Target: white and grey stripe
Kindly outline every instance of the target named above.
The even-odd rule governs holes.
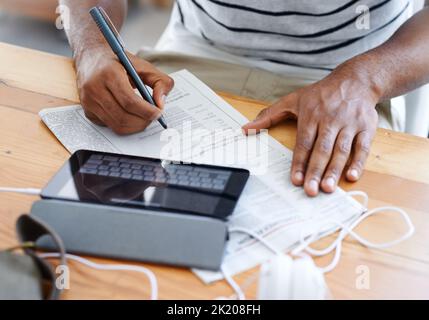
[[[351,57],[377,46],[387,40],[411,14],[411,0],[251,0],[176,0],[178,12],[177,17],[187,30],[204,39],[213,46],[237,55],[282,64],[327,69],[332,68]],[[370,29],[360,29],[355,26],[359,14],[356,7],[366,5],[370,10]]]

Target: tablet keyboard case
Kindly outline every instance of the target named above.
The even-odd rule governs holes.
[[[227,238],[227,229],[226,222],[218,219],[201,216],[121,207],[57,200],[41,200],[33,204],[31,214],[41,219],[54,228],[61,237],[68,253],[84,254],[112,258],[141,261],[216,270],[220,268]],[[52,249],[49,238],[43,236],[37,244],[46,249]]]

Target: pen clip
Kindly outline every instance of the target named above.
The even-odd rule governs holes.
[[[113,23],[110,18],[106,12],[102,7],[98,7],[99,10],[102,15],[107,23],[109,27],[116,37],[123,49],[125,49],[125,45],[120,34]]]

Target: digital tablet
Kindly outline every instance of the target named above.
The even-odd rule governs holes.
[[[223,219],[231,214],[249,177],[249,170],[205,165],[187,164],[157,159],[91,151],[81,150],[74,153],[42,191],[42,198],[96,203],[120,206],[147,208],[172,212],[203,215]]]

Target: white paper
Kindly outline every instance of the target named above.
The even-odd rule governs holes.
[[[292,185],[289,176],[292,152],[265,133],[257,136],[245,137],[239,128],[248,120],[185,69],[171,75],[175,81],[175,87],[166,100],[165,115],[169,127],[181,133],[181,141],[172,141],[158,123],[154,122],[143,132],[127,136],[118,136],[108,128],[96,126],[85,117],[81,105],[41,110],[40,116],[44,122],[70,152],[83,149],[112,152],[142,156],[167,158],[188,161],[243,167],[249,169],[252,174],[229,222],[230,227],[245,227],[260,235],[280,250],[289,250],[296,245],[302,234],[311,234],[328,220],[333,219],[344,222],[360,214],[364,209],[358,202],[347,196],[343,190],[339,189],[332,195],[321,194],[314,198],[308,198],[302,189]],[[251,268],[270,258],[272,254],[267,248],[246,234],[232,233],[228,242],[223,264],[226,269],[233,275]],[[220,273],[202,270],[193,270],[206,284],[223,278]],[[257,154],[233,151],[247,146],[249,142],[257,144],[262,151]],[[335,228],[331,225],[324,229],[326,233],[332,232]],[[212,133],[221,129],[223,133],[220,137]]]

